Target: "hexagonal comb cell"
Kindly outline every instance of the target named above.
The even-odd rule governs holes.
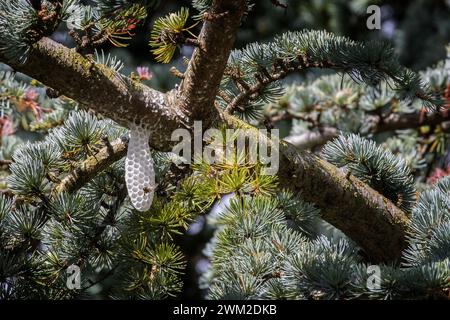
[[[149,139],[149,132],[138,126],[133,126],[130,130],[130,138],[125,166],[126,173],[125,178],[129,196],[134,207],[140,211],[146,211],[150,209],[154,197],[155,181],[155,174],[152,157],[148,143]]]

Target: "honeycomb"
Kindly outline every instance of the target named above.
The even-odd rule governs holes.
[[[138,211],[146,211],[150,209],[153,200],[155,187],[155,174],[153,162],[148,142],[149,140],[149,132],[138,126],[133,126],[130,130],[130,137],[127,155],[125,163],[125,177],[128,193],[132,204]]]

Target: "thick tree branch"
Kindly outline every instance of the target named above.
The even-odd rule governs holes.
[[[342,231],[363,248],[371,261],[376,262],[394,261],[399,259],[403,250],[406,246],[406,232],[409,220],[405,213],[380,194],[353,176],[348,176],[341,170],[312,154],[305,151],[300,151],[287,142],[282,142],[280,146],[280,162],[278,175],[280,179],[280,184],[286,186],[299,195],[305,200],[313,203],[321,209],[322,218]],[[231,127],[249,129],[256,135],[260,134],[256,129],[246,123],[224,113],[223,120]]]
[[[177,98],[177,105],[189,115],[191,120],[204,120],[203,127],[207,127],[217,118],[218,114],[213,106],[218,90],[229,56],[234,44],[237,32],[246,8],[245,0],[214,0],[209,15],[210,18],[206,19],[199,37],[199,46],[194,52],[180,87]]]
[[[38,80],[68,97],[97,111],[126,127],[132,122],[145,124],[151,132],[150,145],[160,150],[169,150],[171,133],[186,122],[184,115],[169,104],[172,93],[164,94],[118,74],[105,66],[95,63],[72,50],[65,47],[47,38],[43,38],[35,44],[25,64],[9,64],[14,69]],[[8,62],[0,53],[0,61]]]
[[[323,219],[330,223],[342,231],[362,247],[371,261],[376,262],[398,261],[403,250],[406,246],[406,233],[409,221],[405,213],[380,194],[353,176],[349,176],[332,165],[307,152],[297,152],[292,145],[284,144],[281,149],[280,170],[278,174],[282,185],[286,185],[307,201],[315,203],[321,210]]]

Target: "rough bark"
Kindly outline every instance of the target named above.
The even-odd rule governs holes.
[[[380,194],[353,176],[348,176],[342,171],[327,162],[320,159],[316,156],[304,151],[300,152],[296,151],[294,146],[285,143],[281,148],[280,170],[278,174],[281,185],[286,185],[292,190],[300,195],[304,200],[314,203],[320,208],[323,219],[330,223],[342,231],[362,247],[371,262],[376,262],[398,261],[403,250],[406,246],[406,232],[409,220],[405,213]]]
[[[40,81],[60,93],[112,119],[123,126],[128,127],[130,123],[143,124],[151,130],[150,145],[159,150],[170,150],[171,143],[170,139],[172,131],[186,124],[186,116],[170,103],[172,92],[165,94],[152,89],[140,83],[118,74],[105,66],[97,64],[74,51],[47,38],[43,38],[35,44],[25,64],[10,64],[14,69]],[[5,57],[0,57],[0,61],[6,61]]]
[[[322,218],[342,231],[358,244],[365,252],[369,260],[376,263],[399,260],[402,252],[406,245],[406,233],[409,220],[405,213],[379,193],[353,176],[349,176],[338,168],[306,151],[300,151],[294,146],[286,142],[282,141],[279,148],[280,160],[278,175],[280,181],[280,185],[285,186],[300,196],[306,201],[314,203],[321,211]],[[240,120],[226,114],[222,114],[223,119],[230,127],[250,130],[261,139],[265,139],[255,128]]]
[[[177,99],[177,105],[188,114],[191,120],[202,120],[205,128],[212,123],[218,115],[213,106],[218,90],[229,56],[234,44],[237,32],[244,14],[246,5],[244,0],[214,0],[210,11],[199,36],[199,46],[194,52],[189,64],[183,81],[182,81]]]

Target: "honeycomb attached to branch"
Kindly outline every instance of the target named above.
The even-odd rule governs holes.
[[[153,199],[156,186],[155,181],[155,173],[151,154],[148,142],[149,140],[149,132],[143,128],[135,125],[130,128],[130,138],[125,166],[126,173],[125,178],[129,196],[134,207],[140,211],[146,211],[150,209]]]

